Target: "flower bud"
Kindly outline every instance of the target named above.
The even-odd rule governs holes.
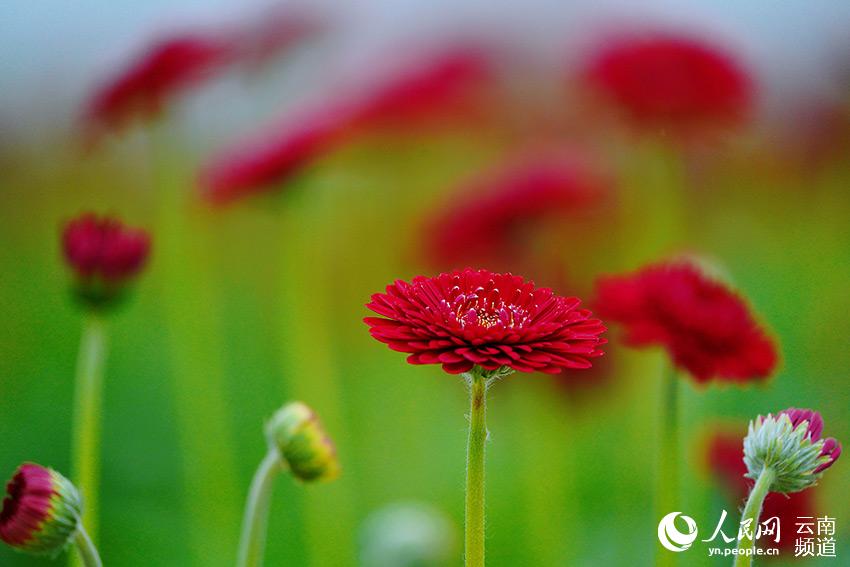
[[[30,463],[26,463],[20,466],[6,487],[7,494],[0,512],[0,539],[12,547],[21,551],[34,554],[55,556],[63,550],[73,538],[79,528],[81,509],[81,500],[78,492],[71,482],[54,470]]]
[[[816,484],[825,469],[832,465],[841,453],[840,444],[834,439],[820,439],[824,421],[817,412],[791,408],[778,413],[775,417],[771,413],[764,417],[760,416],[750,423],[748,434],[744,441],[744,461],[748,469],[747,477],[755,480],[768,467],[775,473],[776,477],[771,487],[772,492],[790,493],[799,492]]]
[[[99,306],[118,298],[126,286],[143,268],[148,258],[150,247],[150,237],[144,230],[128,228],[118,219],[106,216],[100,217],[90,213],[86,213],[68,222],[62,232],[62,243],[65,260],[74,273],[76,280],[76,294],[82,301],[90,306]]]
[[[277,411],[266,426],[266,435],[271,446],[277,449],[294,476],[303,481],[332,480],[340,473],[335,446],[326,433],[316,414],[303,402],[290,402]]]

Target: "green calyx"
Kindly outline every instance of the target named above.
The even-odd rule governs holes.
[[[764,419],[760,416],[749,424],[748,434],[744,440],[744,460],[748,470],[746,477],[756,481],[765,468],[770,468],[776,476],[770,487],[771,492],[791,493],[798,492],[815,485],[822,475],[814,472],[819,466],[829,461],[829,457],[821,455],[825,440],[812,441],[808,431],[808,422],[804,421],[795,428],[787,415],[774,416],[769,413]]]
[[[71,544],[79,527],[82,508],[81,499],[77,490],[71,482],[56,471],[50,470],[54,489],[49,511],[47,516],[34,532],[32,537],[19,547],[21,551],[36,555],[57,556]]]

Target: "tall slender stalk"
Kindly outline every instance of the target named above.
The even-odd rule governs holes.
[[[743,526],[748,519],[753,533],[753,539],[745,536],[739,539],[737,549],[739,553],[735,556],[734,567],[749,567],[753,562],[751,553],[755,545],[755,533],[764,501],[776,477],[776,473],[769,467],[764,467],[751,491],[743,512],[741,521]]]
[[[474,370],[465,376],[469,382],[470,400],[469,428],[467,450],[467,466],[465,512],[465,567],[483,567],[485,563],[485,444],[487,435],[486,424],[486,398],[487,382],[480,372]]]
[[[86,510],[85,521],[88,531],[92,538],[96,538],[98,523],[98,487],[100,467],[100,454],[103,374],[106,359],[107,343],[105,320],[96,312],[89,312],[85,315],[77,364],[74,404],[72,450],[72,477],[84,500]]]
[[[81,524],[74,538],[75,543],[79,553],[79,559],[84,567],[102,567],[102,563],[97,550],[88,534]]]
[[[237,561],[237,567],[257,567],[263,564],[269,510],[274,478],[284,469],[278,451],[271,448],[258,468],[253,478],[248,497],[244,517]]]
[[[679,392],[680,388],[679,379],[675,371],[671,369],[663,378],[662,409],[663,413],[658,451],[658,472],[656,480],[656,516],[660,518],[670,512],[676,511],[681,503],[679,499],[681,494],[679,469],[680,465],[679,422]],[[659,550],[656,564],[660,566],[672,566],[677,564],[676,555]]]

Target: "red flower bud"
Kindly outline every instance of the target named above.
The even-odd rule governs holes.
[[[12,547],[29,553],[38,554],[56,555],[64,549],[75,535],[80,521],[81,505],[79,494],[73,485],[59,473],[36,464],[27,463],[20,466],[6,488],[7,494],[0,512],[0,539]]]
[[[81,297],[92,303],[98,304],[110,298],[141,271],[147,260],[150,248],[150,237],[146,231],[127,227],[118,219],[106,216],[100,217],[91,213],[86,213],[68,222],[62,232],[62,243],[65,260],[75,274]]]

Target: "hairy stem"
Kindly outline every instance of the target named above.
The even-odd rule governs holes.
[[[775,473],[770,467],[765,467],[759,476],[749,496],[741,518],[742,526],[748,521],[753,535],[752,539],[745,535],[739,539],[737,549],[738,553],[735,557],[734,567],[749,567],[753,562],[751,553],[755,545],[755,534],[764,501],[767,496],[776,477]]]
[[[485,563],[485,444],[487,436],[486,423],[486,396],[487,384],[485,378],[475,369],[467,375],[470,391],[470,404],[469,427],[467,450],[467,466],[465,512],[465,567],[483,567]]]

